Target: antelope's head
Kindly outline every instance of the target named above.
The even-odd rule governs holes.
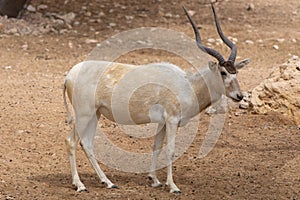
[[[218,60],[218,71],[222,78],[226,92],[226,96],[236,101],[240,101],[244,98],[240,88],[237,78],[237,71],[249,63],[250,62],[249,58],[236,63],[235,62],[237,51],[235,44],[230,41],[227,37],[225,37],[220,26],[216,12],[213,4],[211,4],[212,9],[218,33],[224,43],[231,49],[231,53],[228,59],[229,60],[225,60],[223,56],[218,52],[214,49],[203,46],[201,40],[200,34],[197,27],[195,23],[187,11],[184,6],[183,8],[193,28],[196,38],[197,46],[204,52],[212,56]]]

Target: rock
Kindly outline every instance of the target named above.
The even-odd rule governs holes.
[[[28,44],[25,44],[21,46],[22,49],[26,51],[27,49],[28,51]]]
[[[89,11],[88,10],[85,14],[85,16],[90,17],[92,16],[92,13]]]
[[[230,39],[235,45],[238,41],[238,39],[234,37],[230,36],[228,36],[229,41]]]
[[[133,20],[134,18],[134,16],[125,15],[125,19],[128,20]]]
[[[48,6],[44,4],[41,4],[37,6],[37,10],[47,10],[48,8]]]
[[[173,14],[171,13],[166,13],[165,16],[167,18],[172,18],[173,16]]]
[[[279,46],[277,45],[273,45],[273,47],[275,50],[279,50]]]
[[[94,39],[86,39],[85,42],[87,44],[93,44],[98,43],[98,40]]]
[[[299,59],[299,56],[293,55],[292,55],[291,59],[289,59],[289,62],[293,61],[291,60],[295,60]]]
[[[210,43],[215,43],[216,40],[213,38],[209,38],[207,41]]]
[[[18,29],[16,28],[12,28],[8,30],[7,33],[8,34],[18,34]]]
[[[68,24],[72,24],[75,19],[76,15],[75,13],[71,12],[69,13],[68,13],[64,15],[61,16],[61,19],[65,21],[64,22]]]
[[[285,39],[283,38],[279,38],[275,40],[280,43],[286,42],[285,41]]]
[[[115,27],[116,25],[117,24],[112,22],[110,23],[109,24],[110,27]]]
[[[279,66],[275,67],[273,71],[268,78],[259,85],[253,89],[251,93],[250,104],[250,108],[251,112],[256,113],[263,114],[271,111],[280,113],[290,117],[299,125],[300,125],[300,67],[300,59],[295,56],[293,56],[289,61]]]
[[[34,6],[30,5],[27,7],[27,10],[30,12],[36,12],[36,8]]]
[[[105,16],[105,13],[101,11],[98,15],[101,17]]]
[[[194,16],[196,12],[193,10],[189,10],[186,12],[188,12],[190,16]]]
[[[246,44],[250,44],[251,45],[255,43],[251,40],[246,40],[245,42]]]
[[[248,3],[246,6],[246,10],[249,11],[255,10],[254,9],[255,7],[253,3]]]
[[[244,98],[242,100],[239,104],[239,108],[242,109],[243,109],[247,110],[249,107],[249,103],[251,95],[250,93],[243,93]]]

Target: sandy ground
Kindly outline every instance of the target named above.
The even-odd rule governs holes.
[[[182,194],[169,194],[167,187],[151,188],[151,181],[147,179],[147,174],[127,173],[112,169],[102,164],[101,166],[111,180],[118,185],[119,189],[107,189],[101,183],[81,149],[78,152],[78,171],[89,192],[77,193],[71,183],[71,175],[64,141],[71,129],[66,123],[66,116],[62,98],[62,85],[65,74],[74,64],[85,59],[87,54],[95,47],[95,43],[86,43],[87,39],[95,39],[99,42],[121,31],[146,26],[170,28],[193,37],[193,32],[181,8],[182,3],[178,1],[169,2],[165,1],[107,1],[67,1],[61,5],[60,1],[43,0],[40,2],[49,6],[40,12],[45,16],[46,12],[64,14],[70,12],[74,12],[79,23],[66,33],[52,33],[20,36],[1,34],[0,39],[0,194],[0,199],[216,199],[300,199],[300,134],[298,126],[289,119],[279,114],[253,115],[239,109],[232,103],[228,113],[222,135],[212,152],[203,159],[198,158],[198,152],[209,122],[209,117],[203,114],[197,136],[187,151],[174,164],[174,179]],[[255,7],[248,12],[246,2],[229,0],[215,5],[225,33],[237,39],[238,59],[249,57],[252,61],[248,67],[240,71],[239,78],[241,86],[245,91],[250,90],[260,83],[271,72],[273,67],[284,62],[293,55],[299,55],[300,28],[300,2],[296,0],[285,1],[273,0],[249,0]],[[199,1],[190,1],[184,5],[197,13],[193,17],[201,28],[200,30],[206,44],[208,38],[218,38],[212,20],[212,14],[210,8]],[[102,125],[116,145],[125,146],[133,151],[150,150],[152,145],[152,139],[139,141],[122,135],[108,120],[102,120]],[[147,51],[140,51],[123,56],[120,61],[135,64],[155,61],[168,61],[180,66],[183,62],[174,55],[163,52]],[[213,43],[212,46],[225,54],[229,52],[227,48]],[[162,182],[166,176],[166,169],[162,169],[157,172]],[[275,50],[274,44],[280,48]],[[102,19],[97,21],[89,19]]]

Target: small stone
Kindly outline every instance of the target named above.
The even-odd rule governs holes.
[[[72,24],[75,26],[79,26],[80,24],[80,22],[78,21],[76,21]]]
[[[246,7],[247,12],[248,11],[250,11],[254,10],[255,7],[253,3],[248,3]]]
[[[34,6],[30,5],[27,7],[27,10],[30,12],[36,12],[36,8]]]
[[[194,16],[196,12],[193,10],[189,10],[187,11],[190,16]]]
[[[283,38],[278,38],[276,41],[280,43],[282,43],[286,40]]]
[[[44,10],[48,9],[48,6],[44,4],[41,4],[37,6],[37,9],[40,10]]]
[[[125,19],[128,20],[133,20],[135,18],[132,16],[127,16],[126,14]]]
[[[109,24],[110,27],[115,27],[116,25],[117,24],[112,22],[110,23]]]
[[[73,22],[76,16],[76,14],[72,12],[68,13],[60,17],[66,22],[64,23],[71,24]]]
[[[255,43],[251,40],[246,40],[245,42],[246,44],[250,44],[251,45]]]
[[[10,34],[17,34],[18,33],[18,29],[16,28],[12,28],[8,30],[7,33]]]
[[[207,41],[210,43],[215,43],[216,40],[213,38],[209,38]]]
[[[87,44],[93,44],[98,43],[98,40],[94,39],[86,39],[85,42]]]
[[[275,50],[279,50],[279,46],[277,45],[273,45],[273,47]]]
[[[238,41],[238,39],[234,37],[230,36],[228,36],[229,41],[230,39],[235,45]]]
[[[217,40],[216,38],[216,44],[218,45],[223,44],[223,43],[222,39],[218,38]]]
[[[248,109],[249,107],[249,103],[246,101],[242,100],[239,104],[239,108],[242,109]]]
[[[166,12],[165,17],[170,18],[171,18],[173,17],[172,13],[167,13]]]
[[[294,43],[297,43],[297,39],[294,38],[290,40]]]
[[[291,59],[294,60],[298,60],[299,58],[300,57],[296,55],[292,55]]]
[[[101,17],[105,16],[105,13],[101,11],[98,15]]]
[[[28,50],[28,44],[25,44],[20,47],[24,50]]]
[[[69,48],[73,49],[71,48],[73,48],[73,44],[70,40],[68,43]]]
[[[88,11],[88,12],[85,13],[85,16],[90,17],[92,16],[92,13]]]

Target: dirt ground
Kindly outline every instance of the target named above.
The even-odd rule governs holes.
[[[71,129],[66,123],[66,113],[63,106],[62,85],[65,74],[73,65],[85,59],[87,55],[97,44],[86,42],[88,38],[101,41],[121,31],[145,26],[170,28],[194,37],[192,30],[181,8],[183,3],[177,0],[172,2],[159,0],[144,1],[114,0],[75,1],[41,0],[40,3],[48,6],[47,10],[41,10],[42,16],[51,13],[63,14],[72,12],[76,14],[75,20],[79,22],[68,31],[61,33],[52,32],[34,35],[28,34],[19,36],[11,34],[0,34],[0,190],[0,199],[300,199],[300,131],[298,126],[289,119],[277,113],[271,113],[264,115],[254,115],[240,110],[232,103],[228,113],[222,135],[212,152],[203,159],[197,157],[208,123],[208,117],[203,114],[203,120],[200,124],[198,134],[188,151],[174,163],[174,179],[182,194],[170,194],[167,187],[151,188],[151,181],[147,179],[147,174],[127,173],[115,170],[101,164],[108,177],[120,188],[107,190],[100,182],[95,172],[80,147],[77,156],[78,171],[89,192],[77,193],[71,183],[71,174],[64,141]],[[300,55],[300,0],[283,1],[277,0],[251,0],[252,9],[247,10],[247,2],[235,0],[227,0],[216,5],[224,32],[228,35],[237,39],[238,59],[249,57],[252,61],[248,67],[240,71],[239,78],[242,89],[246,91],[250,90],[260,83],[271,72],[273,67],[286,61],[293,55]],[[209,7],[200,1],[193,0],[184,4],[189,9],[196,11],[193,17],[198,24],[205,44],[208,38],[218,38],[212,19],[212,13]],[[163,52],[139,51],[121,58],[123,62],[136,64],[154,61],[169,61],[180,66],[180,61],[173,55]],[[134,151],[143,147],[151,149],[152,141],[143,141],[137,144],[123,137],[118,137],[118,132],[106,119],[104,128],[115,135],[114,142],[130,147]],[[212,44],[213,47],[225,54],[229,52],[226,47]],[[166,176],[166,169],[161,169],[157,173],[163,182]],[[38,6],[38,2],[32,1],[34,7]]]

